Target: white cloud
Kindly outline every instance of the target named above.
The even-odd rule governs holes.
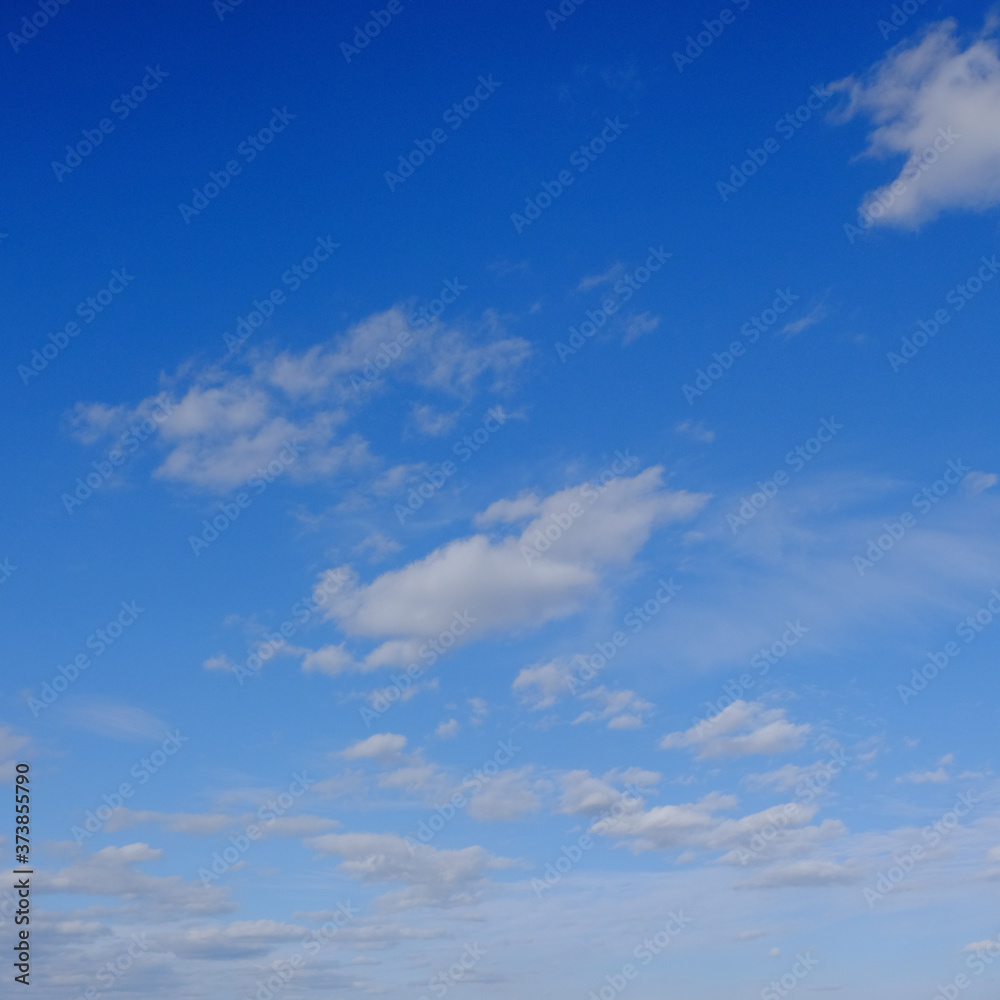
[[[710,793],[697,802],[653,807],[647,810],[637,809],[599,819],[591,828],[593,833],[624,840],[635,853],[651,850],[670,850],[683,847],[699,847],[709,850],[720,850],[742,846],[778,815],[782,816],[786,832],[794,833],[815,815],[818,807],[795,802],[782,805],[734,820],[722,817],[718,813],[737,807],[735,796]],[[819,833],[810,834],[810,839],[824,839],[844,832],[842,826],[834,821],[834,825]],[[728,856],[720,860],[730,861]]]
[[[963,479],[961,485],[965,493],[971,496],[975,496],[995,486],[1000,478],[996,473],[987,473],[977,470],[973,470],[966,475]]]
[[[460,727],[460,723],[453,718],[442,722],[435,728],[435,735],[441,739],[450,739],[458,734]]]
[[[382,733],[357,741],[339,753],[346,759],[351,760],[370,758],[378,759],[384,763],[396,759],[408,743],[406,737],[400,734]]]
[[[225,890],[212,886],[206,887],[196,882],[186,882],[179,876],[156,877],[137,870],[134,865],[160,861],[163,852],[144,843],[135,843],[130,845],[106,847],[55,872],[35,872],[35,890],[48,893],[62,893],[117,897],[126,900],[138,900],[146,907],[186,913],[216,913],[234,909]]]
[[[512,863],[509,859],[493,856],[482,847],[473,846],[455,850],[440,850],[427,845],[412,845],[399,835],[386,833],[326,834],[309,840],[308,845],[322,854],[339,856],[344,859],[337,869],[349,877],[370,883],[400,883],[408,886],[406,890],[380,897],[384,909],[395,910],[413,906],[444,906],[467,905],[477,901],[483,888],[485,874],[489,869],[509,868]]]
[[[640,728],[643,723],[643,717],[652,711],[655,706],[650,702],[643,700],[630,690],[612,691],[602,686],[581,693],[581,698],[598,702],[600,706],[596,711],[585,711],[574,720],[574,724],[588,722],[608,720],[608,729],[629,729]]]
[[[654,466],[633,477],[616,477],[599,492],[591,485],[567,489],[535,502],[536,515],[519,536],[509,535],[495,540],[482,533],[450,542],[421,559],[363,585],[350,567],[342,567],[351,580],[329,603],[329,614],[348,635],[388,640],[366,658],[365,666],[401,665],[412,660],[421,642],[453,629],[462,643],[472,631],[477,637],[491,632],[532,627],[576,613],[595,595],[605,575],[614,567],[628,564],[658,525],[692,517],[707,501],[708,495],[668,490],[662,484],[663,469]],[[570,523],[543,552],[534,544],[553,523],[554,516]],[[567,512],[574,503],[581,512],[574,520]]]
[[[573,675],[572,667],[567,660],[558,659],[522,668],[512,684],[512,690],[535,711],[552,706],[563,696],[570,692],[570,681]]]
[[[154,406],[159,399],[171,410],[158,424],[158,446],[168,452],[153,475],[221,493],[239,487],[274,460],[284,464],[281,473],[296,482],[327,478],[344,469],[359,470],[375,465],[364,437],[345,429],[354,411],[382,386],[399,381],[467,403],[486,381],[490,391],[504,390],[530,353],[528,341],[504,336],[494,313],[488,313],[475,331],[468,333],[435,321],[419,332],[408,326],[404,309],[396,307],[374,315],[348,329],[345,334],[299,352],[287,351],[275,354],[260,347],[209,365],[186,364],[173,378],[163,379],[163,392],[134,406],[78,403],[69,418],[74,437],[86,444],[127,430],[129,425],[164,413]],[[399,346],[400,337],[412,338],[385,369],[372,363],[386,342]]]
[[[944,783],[950,781],[950,776],[942,766],[932,771],[916,772],[911,772],[899,778],[899,781],[913,784]]]
[[[931,25],[919,41],[895,47],[860,80],[849,78],[830,86],[849,93],[850,101],[843,118],[864,114],[877,126],[870,134],[866,155],[882,158],[905,156],[907,161],[896,180],[897,192],[892,194],[889,184],[866,195],[861,208],[866,208],[881,196],[885,210],[869,214],[874,223],[916,227],[948,209],[984,210],[1000,203],[1000,64],[992,19],[986,32],[964,44],[956,37],[957,23],[950,19]]]
[[[537,810],[540,804],[540,799],[531,788],[531,768],[526,767],[515,770],[504,770],[494,777],[471,800],[468,807],[468,814],[479,821],[510,821]]]
[[[675,425],[674,429],[676,433],[688,436],[700,443],[710,444],[715,441],[716,435],[714,431],[706,429],[701,421],[695,422],[690,419],[687,419]]]
[[[621,791],[608,782],[617,779],[623,782],[623,776],[611,772],[602,779],[595,777],[587,770],[574,770],[561,775],[562,793],[557,811],[570,815],[597,816],[613,808],[629,811],[636,811],[642,808],[642,799],[635,796],[625,797]],[[655,772],[642,772],[643,775],[655,774]]]
[[[783,327],[781,332],[787,334],[789,338],[820,322],[827,317],[828,313],[827,307],[822,302],[813,308],[809,313],[797,320],[790,322]]]
[[[786,719],[784,709],[765,709],[761,703],[738,700],[710,719],[701,721],[686,731],[672,733],[663,737],[659,744],[661,748],[698,748],[698,759],[757,754],[774,754],[788,752],[799,748],[810,729],[809,724],[795,725]]]
[[[627,345],[641,336],[656,329],[660,322],[660,317],[652,315],[648,311],[630,317],[626,322],[623,344]]]
[[[1000,948],[1000,936],[996,939],[988,939],[981,941],[973,942],[963,947],[963,953],[985,951],[992,951]]]

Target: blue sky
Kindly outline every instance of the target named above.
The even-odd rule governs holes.
[[[1000,58],[997,11],[971,3],[769,9],[755,0],[672,9],[518,3],[437,10],[418,3],[274,11],[259,3],[183,3],[154,11],[73,2],[10,8],[4,24],[8,204],[0,224],[6,291],[5,494],[0,596],[8,622],[0,736],[0,779],[13,784],[16,761],[32,763],[33,985],[40,997],[506,997],[780,996],[818,991],[867,1000],[995,990],[1000,929],[989,895],[1000,873],[1000,789],[994,773],[1000,565],[994,333],[1000,310]],[[14,932],[7,897],[0,897],[4,941]]]

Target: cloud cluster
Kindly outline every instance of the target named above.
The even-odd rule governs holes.
[[[866,195],[861,210],[881,200],[883,211],[869,214],[874,223],[916,227],[948,209],[984,210],[1000,203],[1000,57],[995,36],[996,20],[991,18],[984,33],[964,44],[958,39],[956,22],[950,19],[931,25],[919,42],[896,47],[860,80],[851,77],[830,86],[848,92],[850,102],[842,117],[866,116],[875,124],[865,155],[882,158],[906,156],[907,162],[894,182]]]

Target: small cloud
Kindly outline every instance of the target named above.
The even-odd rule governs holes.
[[[577,287],[577,291],[585,292],[602,284],[609,283],[615,280],[622,272],[623,268],[623,264],[619,262],[615,264],[602,274],[587,276],[581,279]]]
[[[766,935],[766,931],[761,929],[755,929],[751,930],[746,930],[738,932],[737,939],[741,941],[752,940],[757,939]]]
[[[949,765],[953,763],[955,759],[954,753],[948,753],[940,758],[938,763],[941,765]]]
[[[944,768],[939,768],[933,771],[917,772],[908,773],[896,780],[902,782],[915,784],[938,783],[944,783],[949,781],[950,777]]]
[[[769,957],[779,957],[781,953],[780,947],[775,947],[770,949],[768,953]]]
[[[488,714],[488,707],[487,702],[483,699],[478,697],[468,698],[468,703],[471,711],[470,722],[473,726],[481,724]]]
[[[355,553],[362,553],[367,550],[371,550],[371,561],[378,561],[401,550],[401,544],[381,532],[375,531],[354,548]]]
[[[644,334],[655,330],[660,322],[660,317],[651,315],[648,311],[629,318],[625,325],[625,334],[623,340],[623,345],[627,345]]]
[[[128,704],[94,700],[76,705],[68,714],[71,721],[80,728],[98,735],[124,741],[134,741],[162,739],[168,728],[166,723],[140,708]]]
[[[505,277],[512,274],[519,273],[527,273],[529,269],[529,261],[525,259],[517,261],[512,261],[506,257],[501,257],[488,264],[487,269],[499,278]]]
[[[1000,478],[997,474],[986,473],[982,471],[975,470],[968,473],[963,479],[961,483],[961,487],[966,494],[970,496],[974,496],[978,495],[994,486]]]
[[[432,437],[438,437],[448,433],[453,429],[460,414],[459,411],[444,413],[439,412],[429,405],[425,404],[414,404],[411,413],[412,422],[419,433]]]
[[[694,440],[706,444],[714,442],[716,435],[714,431],[706,429],[701,421],[696,423],[689,418],[675,425],[674,430],[676,433],[690,437]]]
[[[389,733],[382,733],[357,741],[344,750],[339,755],[349,760],[373,758],[386,762],[395,759],[405,747],[407,743],[406,737],[402,735]]]
[[[456,719],[452,719],[442,722],[435,728],[435,735],[441,739],[447,739],[455,737],[460,730],[460,725]]]
[[[991,939],[970,943],[963,948],[963,952],[976,952],[996,949],[1000,943],[1000,938],[995,940]]]
[[[829,312],[825,304],[821,303],[812,309],[803,317],[787,324],[783,327],[781,332],[787,335],[786,339],[794,336],[800,333],[806,329],[820,322],[828,316]]]
[[[224,652],[203,661],[202,667],[208,670],[220,670],[232,672],[235,668],[233,661]]]

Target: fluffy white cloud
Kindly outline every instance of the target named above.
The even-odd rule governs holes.
[[[233,909],[226,891],[218,887],[186,882],[178,875],[159,877],[136,870],[136,864],[160,861],[163,852],[144,843],[135,843],[130,845],[106,847],[55,872],[37,871],[34,882],[37,891],[114,897],[141,902],[144,907],[183,913],[218,913]]]
[[[365,666],[402,665],[415,657],[423,642],[449,631],[456,637],[448,646],[498,630],[532,627],[576,613],[596,592],[605,574],[614,567],[628,564],[657,525],[690,518],[706,503],[708,495],[668,490],[662,484],[663,468],[651,467],[633,477],[619,477],[598,488],[591,484],[564,490],[547,497],[516,500],[517,518],[532,518],[520,534],[493,538],[480,534],[453,541],[417,561],[362,585],[350,567],[341,567],[351,580],[329,603],[328,615],[349,635],[388,640],[365,659]],[[511,505],[498,511],[496,503],[484,516],[489,522],[514,519]],[[544,533],[561,519],[565,526],[550,544]],[[580,510],[575,518],[567,511]]]
[[[350,877],[372,883],[402,883],[408,888],[380,897],[383,908],[394,910],[415,906],[445,906],[466,905],[478,901],[483,887],[485,873],[492,869],[508,868],[514,863],[508,859],[494,856],[481,847],[475,846],[454,850],[440,850],[427,845],[410,844],[401,836],[385,833],[325,834],[309,840],[307,844],[322,854],[339,856],[344,859],[337,869]]]
[[[512,684],[513,691],[533,709],[538,710],[552,706],[562,697],[570,693],[570,682],[573,675],[573,670],[570,662],[562,658],[522,668]]]
[[[407,739],[404,735],[389,733],[382,733],[357,741],[339,753],[346,759],[350,760],[372,758],[385,762],[397,759],[399,755],[407,745]]]
[[[587,770],[576,770],[564,773],[560,778],[562,792],[558,808],[561,813],[572,815],[598,816],[611,810],[636,811],[641,810],[643,799],[634,795],[627,795],[613,785],[611,781],[628,781],[625,775],[636,777],[649,777],[657,773],[632,769],[624,774],[610,772],[602,778],[595,777]]]
[[[494,314],[488,314],[475,332],[459,330],[434,321],[418,332],[409,326],[403,309],[393,307],[349,328],[345,334],[299,352],[270,353],[261,348],[205,366],[185,365],[173,378],[163,380],[163,391],[134,406],[78,403],[69,417],[74,437],[88,445],[108,435],[122,435],[145,421],[144,438],[158,431],[159,445],[168,450],[155,476],[223,493],[245,483],[262,469],[300,481],[325,478],[345,469],[358,470],[375,466],[364,438],[345,429],[354,411],[383,386],[401,382],[467,402],[485,381],[492,392],[505,388],[531,351],[526,340],[504,336]],[[394,345],[395,360],[383,367],[375,362],[385,344]],[[400,348],[404,338],[409,338],[409,346]]]
[[[759,754],[768,755],[787,752],[800,748],[810,728],[809,724],[795,725],[787,720],[784,709],[765,709],[761,703],[738,700],[710,719],[701,721],[686,731],[668,734],[662,738],[659,745],[663,748],[697,748],[698,759]]]
[[[883,158],[904,156],[908,159],[894,182],[867,194],[861,206],[873,223],[916,227],[948,209],[984,210],[1000,203],[1000,59],[995,38],[996,20],[991,20],[987,31],[965,44],[956,37],[956,22],[951,19],[932,25],[917,43],[895,47],[860,80],[848,78],[830,86],[848,92],[850,99],[844,118],[865,114],[876,126],[870,135],[866,155]],[[876,201],[885,207],[869,211]]]
[[[574,724],[585,722],[602,721],[607,720],[607,729],[633,729],[642,727],[644,716],[653,710],[655,706],[639,697],[631,690],[612,691],[602,686],[581,693],[581,699],[596,701],[600,708],[583,712],[574,720]]]
[[[898,779],[903,782],[914,784],[945,783],[949,781],[950,777],[945,768],[940,767],[932,771],[916,772],[911,772]]]

